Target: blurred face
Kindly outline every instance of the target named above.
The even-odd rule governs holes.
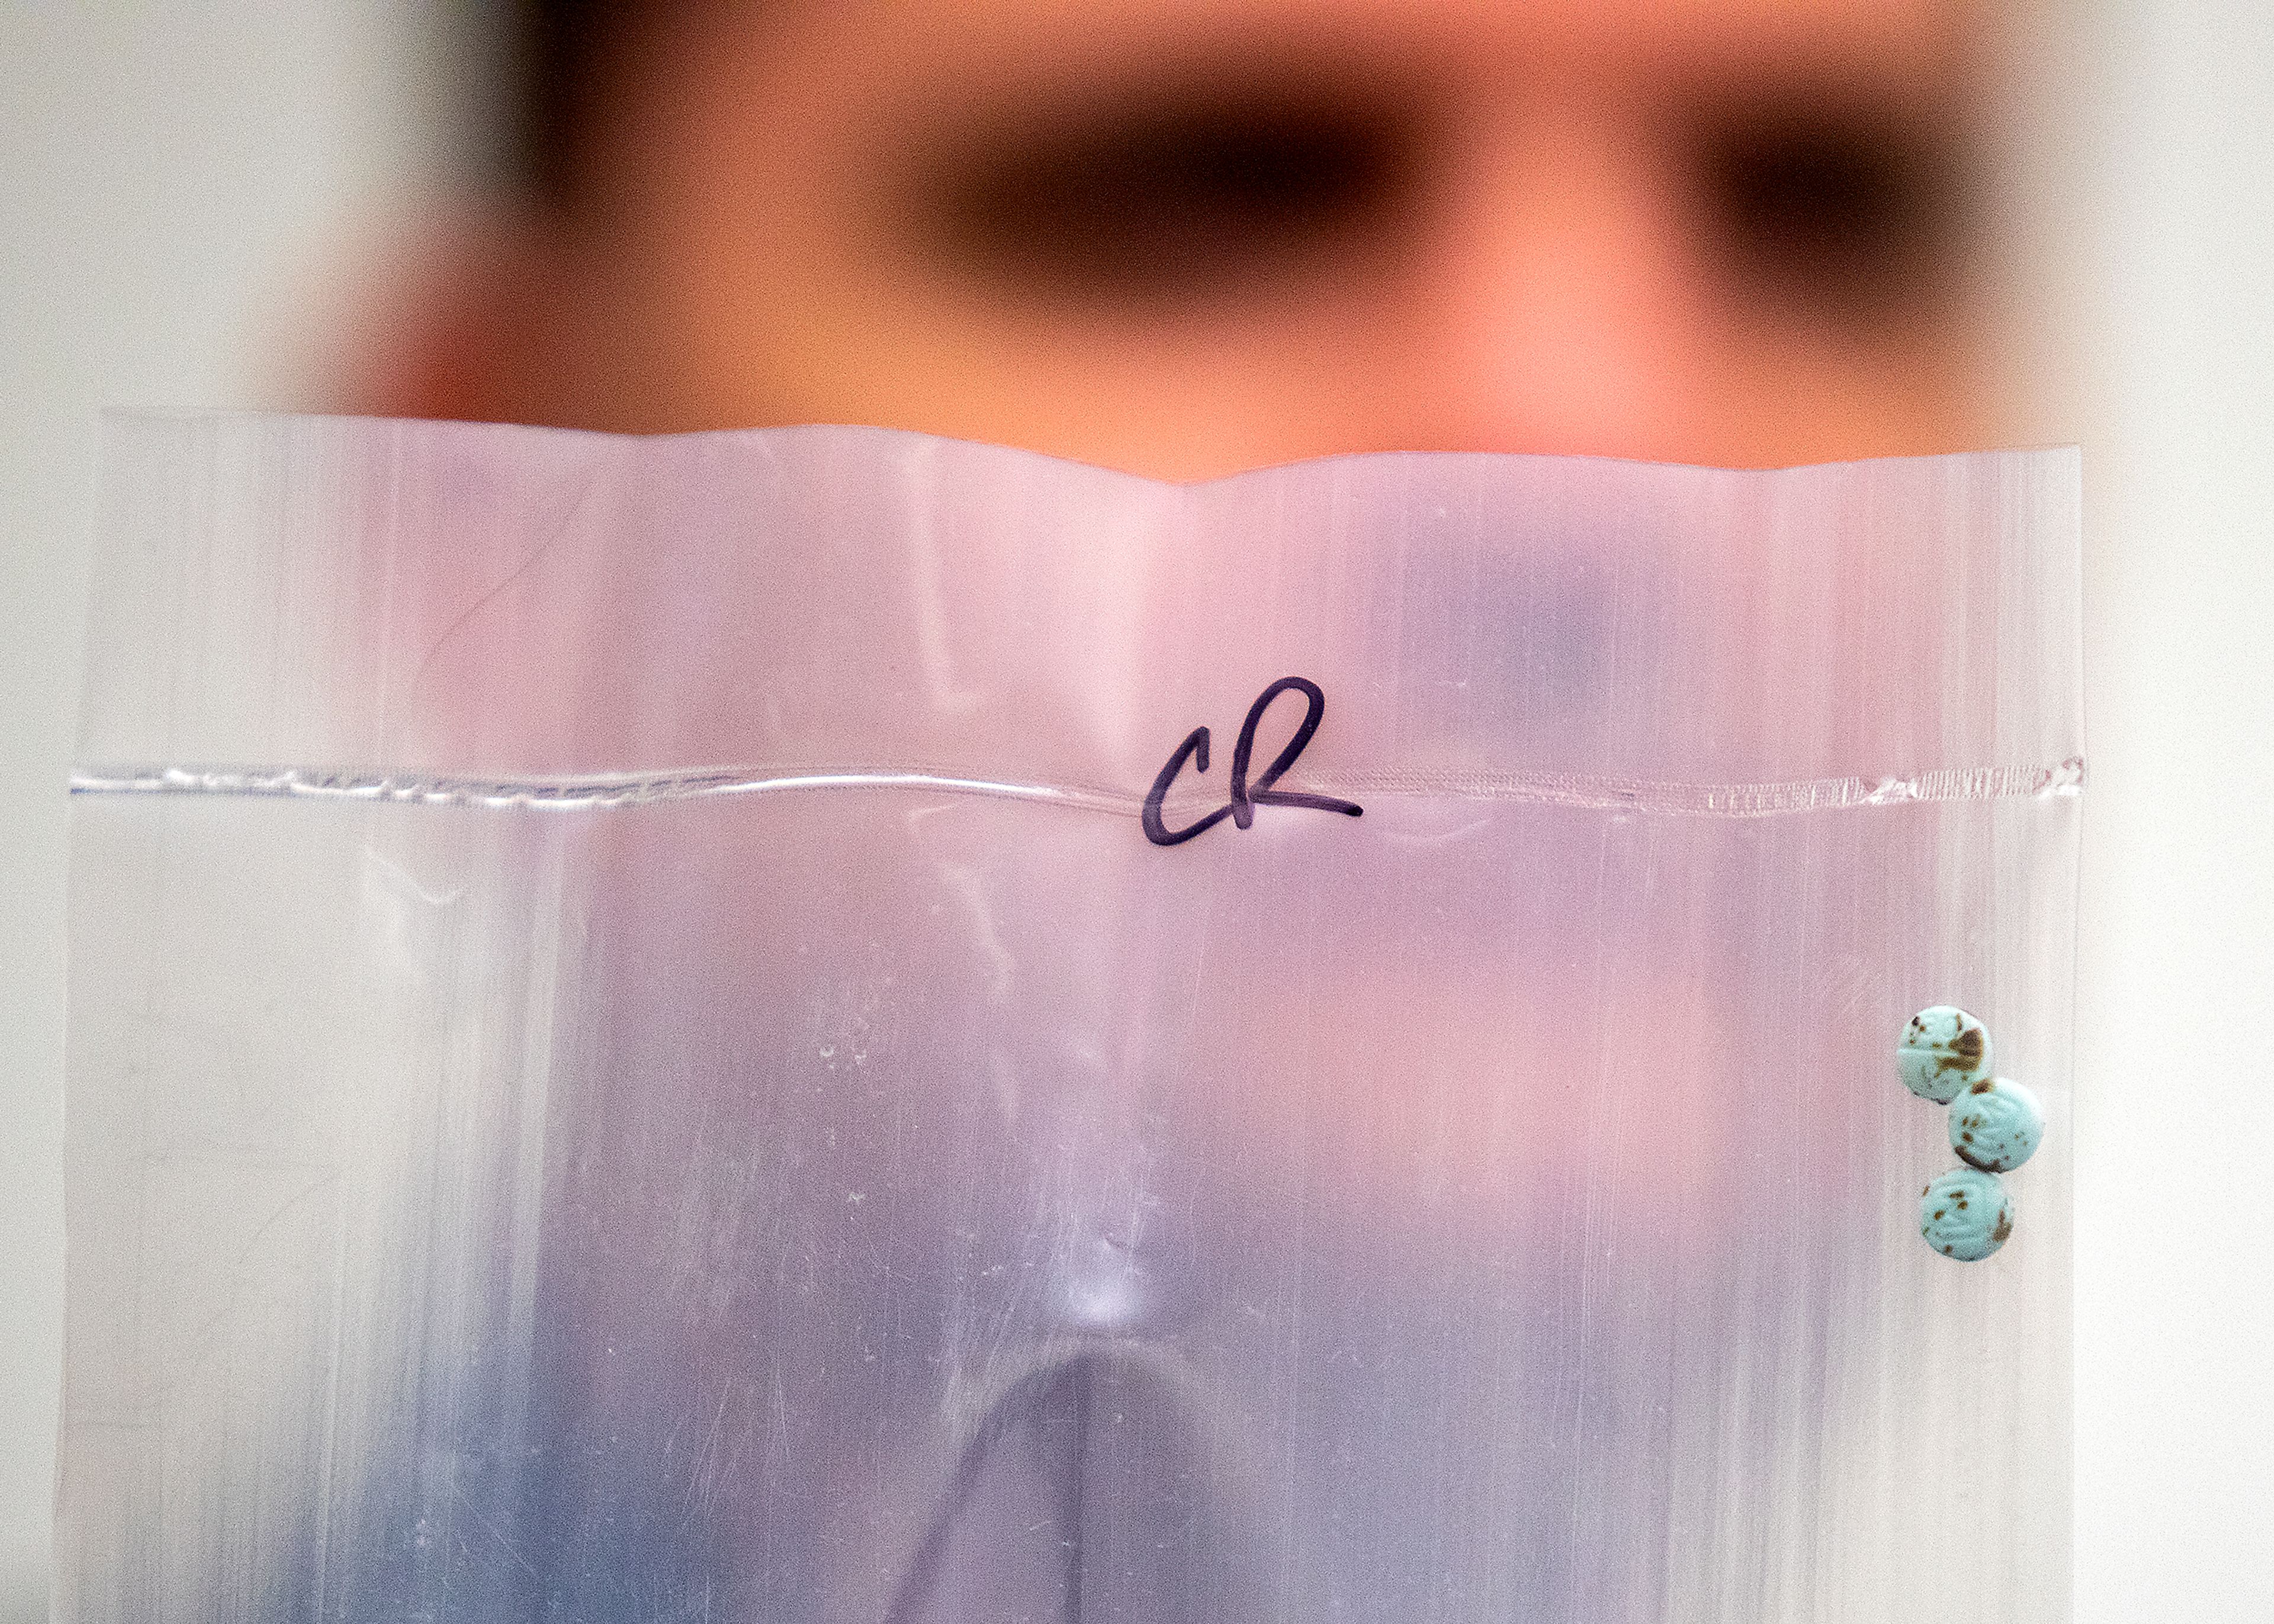
[[[1751,466],[1951,449],[1981,442],[1981,337],[1967,271],[1971,22],[1951,0],[696,0],[659,7],[611,69],[568,193],[535,234],[487,320],[504,337],[428,367],[423,410],[645,432],[817,421],[882,425],[995,441],[1183,480],[1325,454],[1393,449],[1535,450]]]

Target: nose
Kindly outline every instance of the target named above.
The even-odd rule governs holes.
[[[1501,450],[1697,460],[1698,447],[1722,441],[1702,406],[1700,375],[1710,346],[1703,272],[1669,165],[1632,120],[1577,100],[1478,132],[1449,162],[1434,244],[1419,263],[1423,286],[1411,293],[1412,379],[1404,441],[1463,450]]]

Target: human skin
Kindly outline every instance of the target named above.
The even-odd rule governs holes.
[[[1980,57],[1975,14],[1950,0],[1638,0],[1566,6],[1532,0],[856,0],[660,5],[608,71],[567,190],[471,238],[375,348],[353,407],[402,415],[497,418],[637,432],[826,422],[873,424],[1011,444],[1177,480],[1337,453],[1400,449],[1581,453],[1749,467],[1966,448],[1991,436],[1970,158]]]
[[[800,1304],[882,1303],[910,1326],[962,1287],[936,1263],[966,1192],[1004,1224],[962,1237],[990,1282],[1042,1228],[1070,1238],[1126,1191],[1195,1226],[1116,1237],[1180,1290],[1224,1289],[1201,1347],[1297,1346],[1304,1320],[1360,1324],[1436,1382],[1434,1408],[1398,1409],[1397,1359],[1301,1390],[1321,1455],[1279,1455],[1291,1477],[1381,1440],[1384,1415],[1417,1425],[1377,1460],[1455,1459],[1503,1518],[1611,1504],[1589,1461],[1513,1460],[1538,1434],[1481,1423],[1494,1401],[1540,1426],[1590,1390],[1630,1402],[1624,1461],[1645,1460],[1661,1416],[1719,1372],[1713,1343],[1682,1353],[1659,1308],[1751,1284],[1736,1259],[1788,1214],[1832,1210],[1877,1096],[1803,1115],[1766,1181],[1746,1124],[1754,1013],[1793,922],[1772,920],[1732,952],[1712,928],[1747,921],[1742,840],[1531,811],[1496,833],[1285,815],[1163,858],[1131,828],[1096,848],[911,804],[783,866],[753,861],[755,827],[606,824],[591,869],[613,1064],[591,1086],[620,1092],[578,1173],[651,1218],[554,1249],[553,1412],[614,1451],[622,1476],[552,1474],[560,1523],[679,1493],[676,1416],[704,1372],[719,1391],[795,1393],[809,1465],[778,1499],[756,1470],[684,1498],[720,1551],[727,1611],[757,1611],[772,1549],[796,1548],[825,1586],[899,1585],[898,1560],[860,1532],[901,1505],[922,1527],[944,1389],[975,1415],[1023,1402],[983,1350],[968,1384],[945,1312],[939,1364],[898,1390],[908,1424],[882,1428],[841,1318]],[[877,424],[1014,445],[1177,480],[1339,453],[1407,449],[1583,453],[1751,466],[1958,448],[1984,439],[1984,354],[1964,208],[1970,25],[1950,6],[1886,0],[1548,5],[1532,0],[947,0],[734,6],[687,0],[621,62],[570,186],[468,249],[390,347],[365,402],[380,410],[645,432],[823,422]],[[1255,895],[1148,913],[1170,882],[1209,893],[1194,861],[1359,830],[1369,845],[1308,894],[1285,883],[1266,898],[1343,908],[1350,932],[1239,959],[1225,941],[1271,942]],[[789,1135],[835,1149],[859,1182],[771,1192],[811,1233],[850,1237],[830,1297],[766,1297],[774,1256],[741,1240],[727,1186]],[[1035,1056],[1028,1117],[998,1130],[981,1083],[921,1065],[930,1021],[979,1020],[971,969],[1024,929],[1013,1055]],[[1074,1246],[1013,1352],[1058,1359],[1102,1327],[1174,1369],[1176,1320],[1051,1320],[1059,1302],[1099,1303]],[[861,1056],[910,1157],[886,1160],[866,1095],[811,1086],[875,1010],[900,1047]],[[682,1233],[737,1237],[704,1290],[745,1286],[681,1320],[658,1284]],[[1356,1530],[1280,1529],[1280,1567],[1322,1586],[1395,1519]],[[1104,1097],[1157,1108],[1158,1123],[1098,1121],[1059,1028],[1155,1068],[1113,1074]],[[1227,1471],[1179,1525],[1236,1552],[1251,1517]],[[1547,1401],[1510,1403],[1510,1341],[1577,1306],[1572,1332],[1523,1372]],[[568,1575],[590,1584],[662,1566],[629,1530]],[[492,674],[442,668],[447,700],[513,714]],[[1683,578],[1757,613],[1755,578],[1731,566]],[[1542,860],[1493,912],[1489,860],[1527,848]],[[1666,1436],[1697,1437],[1753,1394],[1674,1410]],[[1133,996],[1110,973],[1140,951],[1175,989]],[[1737,1479],[1772,1482],[1756,1442],[1715,1442]],[[1587,600],[1568,617],[1574,641],[1602,635],[1614,606]],[[1193,725],[1236,714],[1159,716],[1158,761]],[[1140,1426],[1193,1428],[1165,1387]],[[614,1329],[653,1364],[623,1386]],[[1731,1315],[1732,1360],[1774,1370]],[[1841,1012],[1813,1041],[1832,1053],[1858,1018]],[[844,1515],[801,1548],[808,1507]],[[1223,1282],[1291,1281],[1287,1302]],[[1403,864],[1397,837],[1446,840]],[[824,1022],[794,1056],[779,1031]],[[1638,554],[1627,581],[1672,568]]]

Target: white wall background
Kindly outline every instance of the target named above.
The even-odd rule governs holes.
[[[2261,0],[2081,0],[2052,13],[2039,94],[2068,108],[2040,127],[2055,222],[2046,285],[2060,289],[2045,330],[2067,372],[2052,433],[2087,445],[2090,756],[2080,1039],[2076,1617],[2085,1624],[2274,1618],[2274,10]],[[60,1104],[64,806],[99,409],[268,404],[255,364],[331,249],[440,177],[468,60],[435,55],[425,7],[322,0],[59,5],[0,0],[0,1624],[43,1619],[61,1322]]]
[[[2077,1298],[2077,1619],[2086,1621],[2274,1619],[2274,1052],[2267,1025],[2274,1017],[2274,10],[2259,0],[2135,0],[2110,7],[2095,41],[2106,116],[2089,122],[2089,305],[2072,341],[2092,356],[2102,399],[2086,438],[2088,786],[2079,1031]]]

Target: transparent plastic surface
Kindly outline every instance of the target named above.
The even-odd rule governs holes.
[[[1376,455],[1171,487],[1006,450],[845,428],[645,440],[395,422],[249,417],[114,429],[75,828],[69,1113],[70,1291],[59,1566],[63,1620],[994,1621],[2059,1620],[2068,1615],[2069,981],[2079,760],[2074,455],[2010,452],[1748,474],[1552,458]],[[2000,1251],[1962,1265],[1921,1240],[1920,1190],[1954,1162],[1941,1110],[1904,1089],[1894,1048],[1916,1009],[1970,1010],[2048,1118]]]

